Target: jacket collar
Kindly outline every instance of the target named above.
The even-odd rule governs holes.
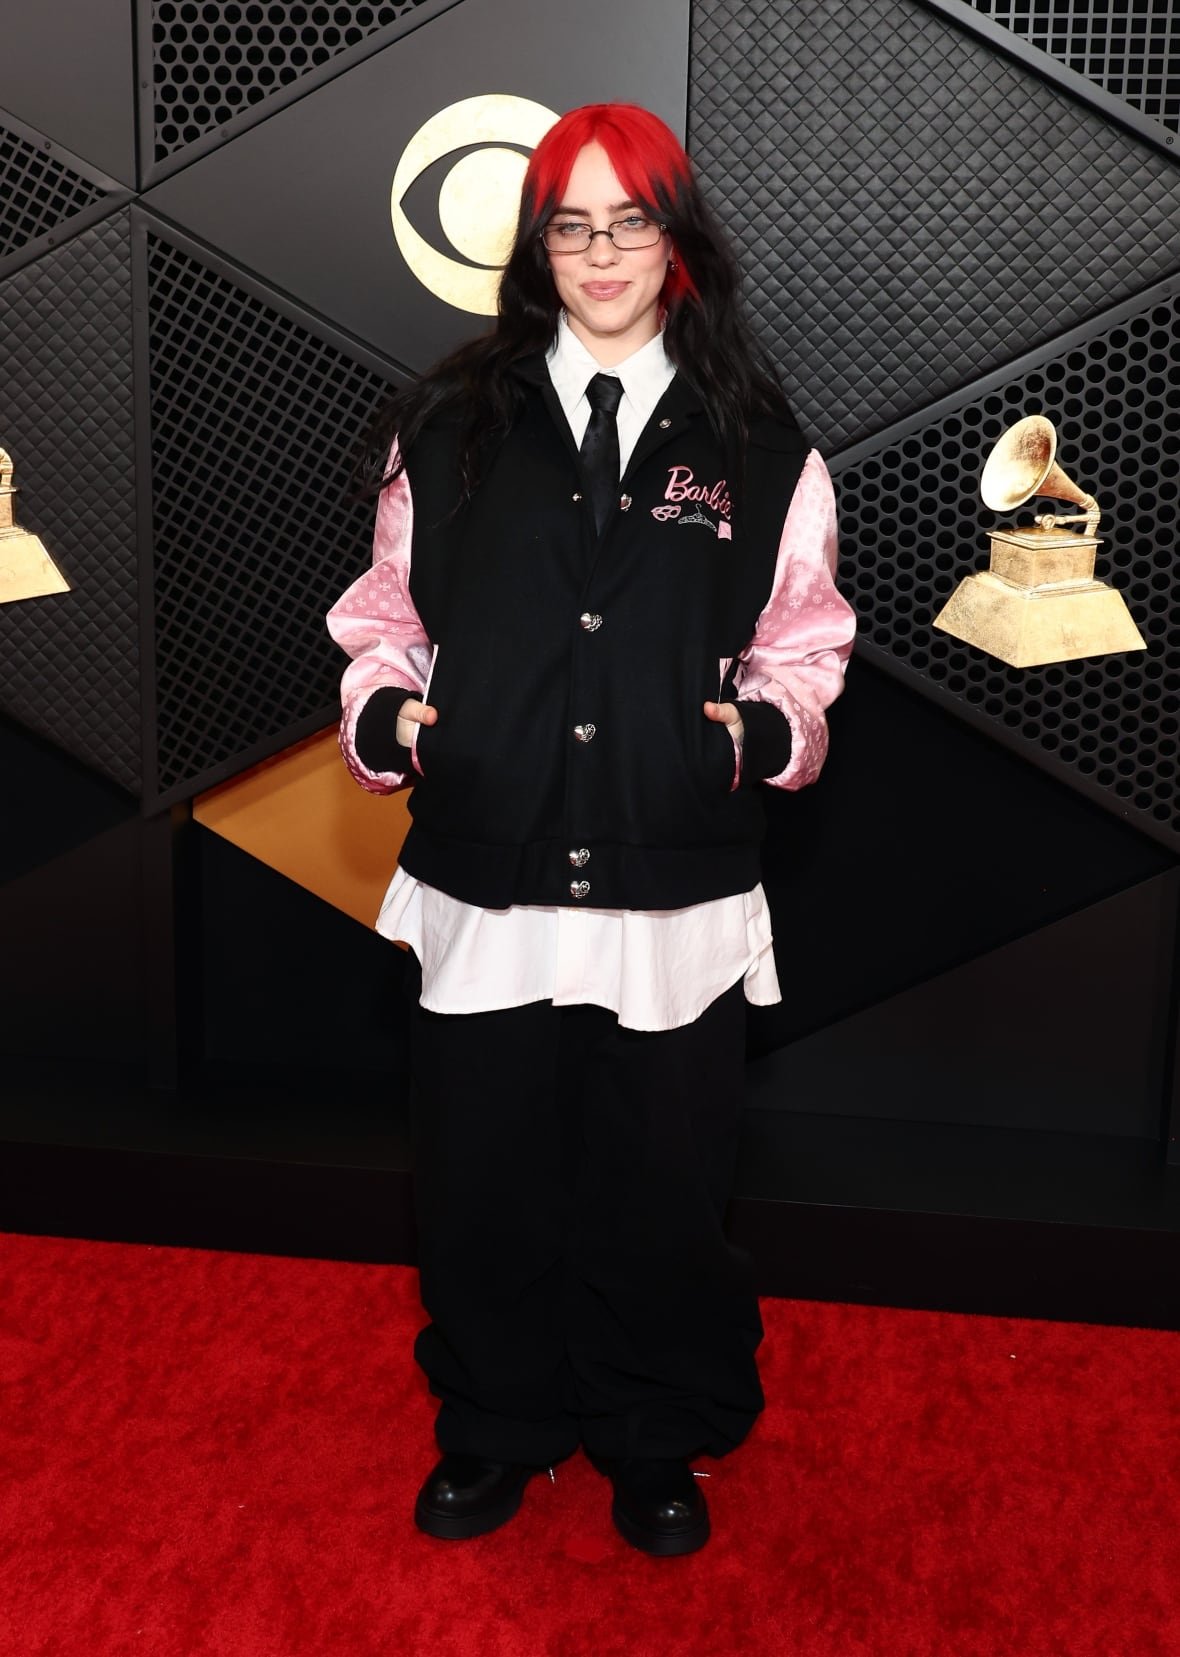
[[[621,480],[624,485],[651,456],[667,443],[674,442],[684,431],[692,420],[704,413],[704,406],[699,396],[678,371],[640,434]]]

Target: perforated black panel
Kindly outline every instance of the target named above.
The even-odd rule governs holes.
[[[1041,0],[967,0],[976,9],[1174,131],[1180,131],[1180,14],[1172,0]]]
[[[689,126],[693,155],[742,252],[750,299],[801,415],[825,446],[837,448],[878,431],[1180,267],[1180,173],[1164,157],[914,0],[799,0],[786,8],[747,0],[695,0]]]
[[[1120,811],[1180,844],[1177,760],[1180,749],[1180,635],[1175,622],[1180,570],[1175,551],[1180,472],[1180,300],[1173,294],[1030,369],[990,395],[966,398],[909,436],[868,445],[846,464],[835,463],[847,557],[842,569],[867,639],[952,701],[979,711],[1063,771],[1110,795]],[[963,574],[987,566],[985,531],[1014,520],[1031,521],[1034,506],[1005,518],[985,510],[977,493],[982,462],[1002,430],[1029,412],[1045,412],[1059,429],[1058,463],[1104,507],[1097,575],[1122,590],[1148,650],[1031,670],[1013,670],[930,626]]]
[[[249,108],[415,8],[422,0],[396,0],[383,4],[336,3],[332,4],[238,3],[224,0],[155,0],[151,8],[156,160],[162,159]]]
[[[148,235],[154,536],[158,793],[194,792],[239,759],[245,763],[279,747],[294,724],[333,704],[342,664],[324,629],[324,613],[367,558],[374,506],[347,500],[348,456],[386,386],[369,370],[159,236]]]
[[[104,193],[100,186],[84,178],[47,153],[46,149],[0,124],[0,264],[17,251],[101,199]]]
[[[131,350],[131,306],[128,216],[125,210],[106,217],[0,283],[0,315],[4,317],[3,366],[0,375],[0,442],[11,451],[16,468],[18,521],[38,533],[74,590],[0,606],[0,704],[6,713],[135,793],[140,785],[140,694]]]

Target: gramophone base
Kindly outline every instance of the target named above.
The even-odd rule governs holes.
[[[986,571],[966,576],[932,625],[1014,667],[1023,668],[1147,648],[1118,591],[1096,580],[1067,588],[1017,588]]]
[[[0,604],[71,590],[54,564],[37,536],[20,530],[0,535]]]

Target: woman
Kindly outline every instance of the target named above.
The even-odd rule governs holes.
[[[824,710],[840,692],[855,622],[832,584],[836,527],[831,485],[741,320],[737,269],[673,133],[652,114],[630,105],[591,105],[563,116],[532,154],[494,332],[459,351],[394,400],[375,447],[379,493],[373,565],[332,608],[328,629],[353,659],[343,674],[341,748],[357,781],[376,793],[414,783],[411,828],[377,926],[415,952],[411,1049],[421,1292],[430,1319],[414,1349],[437,1398],[440,1458],[418,1495],[416,1522],[435,1537],[474,1537],[512,1517],[529,1476],[583,1447],[613,1487],[612,1517],[626,1540],[652,1554],[688,1553],[708,1540],[709,1513],[688,1461],[739,1445],[764,1404],[754,1355],[762,1330],[748,1258],[723,1237],[743,1083],[745,1003],[780,999],[757,857],[764,822],[758,783],[795,789],[816,777],[827,746]]]

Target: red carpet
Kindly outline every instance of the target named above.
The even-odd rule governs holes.
[[[696,1556],[657,1562],[630,1549],[609,1525],[607,1487],[580,1455],[529,1486],[521,1514],[499,1533],[452,1545],[421,1537],[410,1519],[414,1491],[433,1459],[432,1404],[409,1353],[422,1317],[410,1269],[0,1235],[0,1653],[9,1657],[641,1657],[739,1653],[834,1657],[1169,1657],[1180,1655],[1180,1496],[1178,1486],[1180,1336],[1171,1333],[768,1300],[761,1368],[770,1404],[745,1447],[719,1463],[705,1460],[714,1539]]]

